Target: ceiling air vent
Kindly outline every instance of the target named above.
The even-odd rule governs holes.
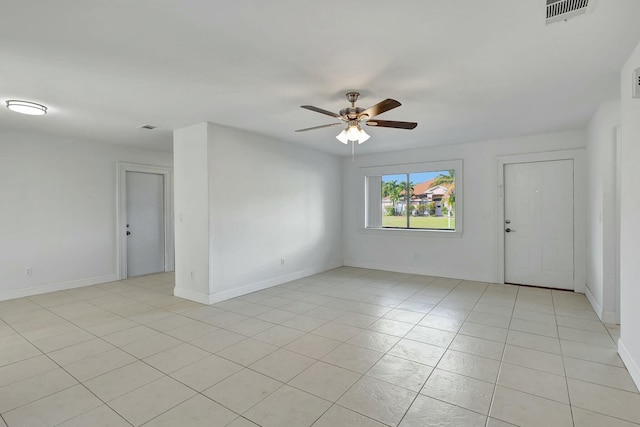
[[[149,124],[145,124],[137,127],[138,129],[142,129],[151,130],[155,129],[158,127]]]
[[[546,0],[546,24],[548,24],[560,21],[564,21],[575,16],[586,13],[589,5],[589,0]]]

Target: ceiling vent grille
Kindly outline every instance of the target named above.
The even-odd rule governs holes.
[[[589,5],[589,0],[546,0],[546,24],[560,21],[564,21],[575,16],[586,13]]]
[[[139,129],[143,129],[150,130],[156,129],[158,127],[148,124],[144,124],[136,127]]]

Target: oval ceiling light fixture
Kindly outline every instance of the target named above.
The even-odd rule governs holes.
[[[47,112],[47,107],[43,105],[32,102],[20,100],[7,100],[6,103],[7,108],[15,112],[28,115],[45,115]]]

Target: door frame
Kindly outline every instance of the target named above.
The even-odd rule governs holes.
[[[164,231],[164,272],[174,271],[173,208],[173,195],[172,172],[170,167],[122,162],[116,162],[116,260],[118,276],[121,281],[127,278],[127,241],[125,237],[126,229],[127,196],[126,177],[127,172],[135,172],[157,174],[163,176],[163,189],[164,207],[163,211]]]
[[[614,256],[614,276],[615,298],[615,308],[614,319],[604,319],[620,325],[620,263],[621,213],[621,170],[622,163],[621,126],[617,125],[614,130],[615,168],[615,198],[614,209],[615,207],[614,225],[615,229],[614,242],[615,247]]]
[[[586,246],[587,214],[586,210],[587,204],[587,189],[586,152],[584,148],[575,149],[523,154],[497,157],[497,181],[498,197],[496,233],[497,239],[497,282],[504,284],[505,271],[504,212],[505,208],[504,197],[504,166],[508,164],[539,162],[562,160],[573,160],[573,178],[574,196],[573,221],[574,259],[573,290],[584,294],[586,287]]]

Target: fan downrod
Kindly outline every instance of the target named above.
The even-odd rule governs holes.
[[[358,107],[355,107],[355,103],[360,95],[360,93],[356,92],[347,92],[346,96],[348,100],[351,104],[351,107],[345,108],[340,110],[339,114],[343,117],[345,121],[351,121],[355,120],[366,119],[368,116],[360,114],[366,109]]]

